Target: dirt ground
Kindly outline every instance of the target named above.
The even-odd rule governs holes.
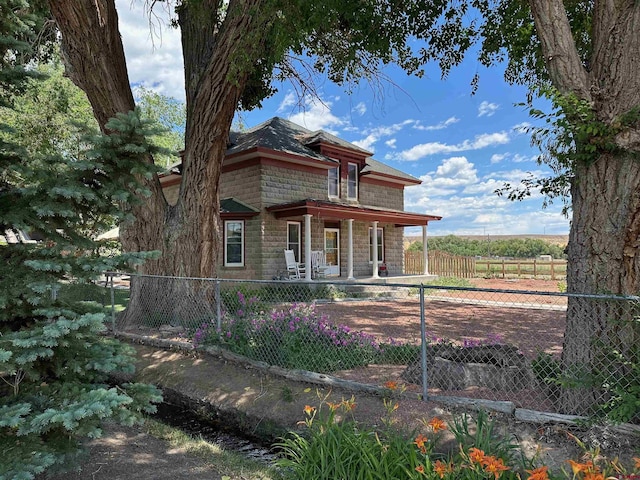
[[[128,427],[115,424],[107,424],[102,438],[92,440],[87,443],[89,457],[81,466],[80,471],[50,476],[43,476],[38,480],[148,480],[161,479],[184,480],[224,480],[213,464],[188,454],[180,449],[171,448],[168,443],[149,434],[143,425]]]
[[[249,366],[206,354],[187,354],[138,345],[138,379],[160,385],[193,399],[197,405],[212,405],[220,418],[240,418],[246,429],[254,433],[278,426],[287,429],[300,428],[297,424],[302,418],[304,405],[318,405],[319,398],[326,396],[331,402],[350,397],[351,393],[337,388],[321,387],[285,379]],[[103,438],[89,442],[91,455],[80,473],[55,477],[54,480],[99,479],[223,479],[211,464],[170,448],[166,443],[151,436],[141,427],[127,428],[109,425]],[[604,455],[628,458],[638,453],[638,441],[607,430],[586,430],[559,424],[538,425],[517,421],[513,418],[493,413],[494,418],[513,439],[518,441],[527,455],[533,456],[538,450],[540,460],[556,470],[567,465],[566,459],[579,459],[580,451],[568,433],[574,434],[592,446],[601,446]],[[470,331],[488,331],[498,323],[508,339],[530,334],[552,350],[561,341],[563,329],[562,312],[545,310],[527,311],[529,331],[510,329],[507,316],[487,317],[484,305],[461,305],[448,302],[439,306],[438,321],[432,319],[430,330],[433,334],[451,337],[454,333],[468,336]],[[411,307],[401,303],[392,309],[378,308],[376,319],[363,320],[356,304],[344,305],[343,310],[332,312],[344,321],[354,321],[354,327],[376,334],[385,334],[401,340],[415,335],[415,312],[404,315]],[[449,421],[456,410],[431,402],[423,402],[407,396],[400,400],[396,416],[397,423],[408,430],[420,427],[420,419],[438,416]],[[356,395],[356,419],[371,425],[380,425],[383,411],[381,396],[361,393]],[[557,283],[540,281],[481,280],[476,285],[482,288],[527,289],[552,292],[557,291]],[[374,380],[381,384],[397,375],[396,371],[377,368]],[[393,323],[395,330],[380,332],[380,324]]]

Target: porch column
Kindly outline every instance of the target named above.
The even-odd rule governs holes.
[[[304,214],[305,224],[305,281],[311,281],[312,277],[311,252],[311,214]]]
[[[353,269],[353,219],[347,219],[348,231],[348,247],[347,270],[347,280],[354,280]]]
[[[428,264],[428,255],[427,232],[427,225],[423,225],[425,226],[422,226],[422,232],[423,254],[423,263],[424,267],[423,271],[423,275],[429,275]]]
[[[378,247],[377,235],[378,221],[372,221],[372,243],[373,253],[372,251],[373,268],[372,277],[375,279],[379,278],[378,271],[378,251],[377,247]]]

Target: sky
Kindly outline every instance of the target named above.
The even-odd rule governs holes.
[[[535,192],[525,201],[513,202],[494,193],[506,182],[516,184],[530,172],[536,175],[549,174],[548,167],[536,164],[538,150],[530,145],[530,135],[524,130],[534,122],[521,104],[526,100],[526,88],[507,84],[504,80],[502,67],[484,68],[472,57],[454,70],[443,80],[437,67],[427,67],[423,78],[410,77],[395,67],[383,71],[388,81],[373,87],[364,83],[347,92],[344,88],[322,79],[318,80],[318,98],[299,98],[293,84],[277,84],[278,94],[264,101],[261,109],[242,113],[241,121],[248,129],[275,116],[286,118],[311,130],[325,130],[372,152],[374,158],[422,180],[422,185],[405,188],[405,211],[442,216],[442,220],[429,223],[429,235],[502,235],[535,234],[560,235],[569,233],[569,221],[561,212],[561,201],[542,209],[543,197]],[[141,85],[181,101],[185,99],[182,55],[179,31],[162,26],[162,19],[150,19],[144,10],[142,1],[116,0],[131,85]],[[474,96],[470,84],[475,73],[480,75],[479,86]],[[418,229],[406,229],[407,234],[419,233]]]

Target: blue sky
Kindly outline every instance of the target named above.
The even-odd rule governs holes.
[[[522,129],[532,122],[525,107],[515,105],[526,99],[526,89],[504,83],[501,68],[486,69],[471,59],[450,73],[446,80],[441,80],[438,68],[428,67],[423,78],[410,77],[396,67],[384,70],[390,81],[374,88],[364,83],[348,94],[344,89],[320,78],[318,82],[318,98],[298,98],[291,84],[278,85],[279,93],[264,102],[261,110],[242,113],[242,121],[249,128],[276,115],[287,118],[312,130],[323,129],[373,152],[375,158],[421,179],[423,184],[405,189],[405,210],[442,216],[443,220],[429,224],[429,235],[464,234],[470,235],[567,234],[570,222],[561,213],[560,202],[542,210],[542,197],[535,192],[527,201],[512,202],[493,193],[506,182],[517,183],[529,172],[545,174],[549,169],[536,163],[537,149],[530,146],[530,137]],[[132,6],[130,0],[116,0],[131,84],[144,86],[180,100],[184,99],[184,85],[180,39],[177,31],[155,25],[154,39],[150,33],[149,21],[139,1]],[[481,76],[477,93],[472,96],[470,82],[476,71]]]

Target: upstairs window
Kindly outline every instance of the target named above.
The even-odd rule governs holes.
[[[352,199],[358,199],[358,168],[357,164],[350,163],[348,164],[347,191],[347,198]]]
[[[339,197],[339,166],[328,171],[328,197]]]
[[[225,224],[224,237],[224,265],[230,267],[239,267],[244,266],[244,221],[229,220],[224,222]]]

